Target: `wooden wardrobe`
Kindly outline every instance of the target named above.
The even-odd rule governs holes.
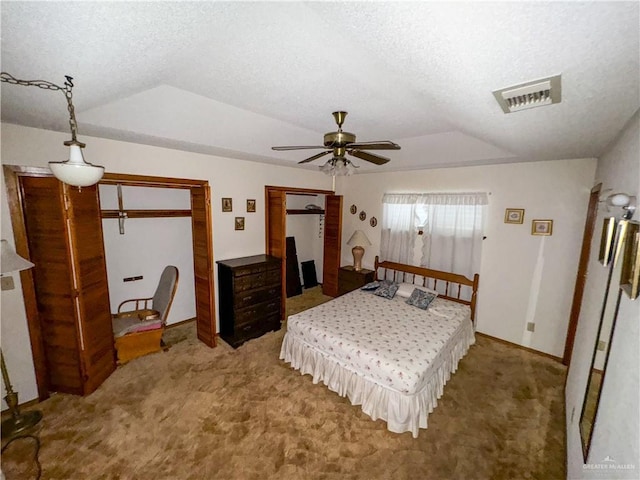
[[[84,395],[91,393],[115,370],[115,356],[102,227],[102,219],[110,214],[101,211],[97,185],[80,189],[64,184],[51,175],[48,169],[5,165],[4,170],[9,205],[17,252],[35,264],[35,268],[20,272],[39,397],[42,401],[53,391]],[[197,326],[198,338],[210,347],[215,346],[216,326],[213,287],[213,259],[209,185],[204,181],[106,174],[101,183],[180,188],[191,190],[191,208]],[[131,211],[129,217],[154,215],[154,211]]]

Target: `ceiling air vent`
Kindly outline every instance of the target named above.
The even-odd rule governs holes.
[[[561,75],[554,76],[529,82],[495,91],[493,93],[496,99],[505,113],[509,113],[537,107],[560,103],[561,99]]]

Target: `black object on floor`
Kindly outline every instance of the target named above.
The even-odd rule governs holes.
[[[300,275],[295,241],[295,237],[286,237],[286,298],[302,294],[302,288],[300,280]]]
[[[301,264],[303,279],[305,289],[314,287],[318,285],[317,277],[314,260],[310,260],[301,262]]]

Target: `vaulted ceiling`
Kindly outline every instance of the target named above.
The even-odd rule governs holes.
[[[1,2],[1,69],[20,79],[45,79],[62,85],[66,74],[74,77],[74,98],[80,138],[89,135],[277,164],[294,165],[315,151],[274,152],[273,145],[321,145],[323,134],[337,129],[330,112],[348,110],[344,129],[356,134],[358,141],[391,140],[401,145],[402,151],[378,152],[393,159],[382,167],[355,160],[363,172],[600,156],[640,105],[640,2],[254,2]],[[68,132],[66,103],[62,94],[2,83],[2,121]],[[562,74],[562,103],[505,115],[492,95],[493,90],[557,74]],[[299,168],[317,168],[323,160]]]

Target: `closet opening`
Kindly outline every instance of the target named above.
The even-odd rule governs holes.
[[[78,189],[58,182],[47,168],[4,165],[4,171],[8,202],[17,253],[34,261],[36,268],[21,272],[23,294],[39,399],[44,401],[53,390],[84,395],[93,392],[116,368],[111,323],[112,303],[118,300],[116,292],[125,280],[141,275],[125,275],[127,258],[114,258],[113,252],[128,252],[134,245],[141,249],[155,241],[172,250],[169,237],[179,238],[178,254],[170,260],[180,262],[191,277],[181,275],[192,297],[184,300],[183,314],[196,318],[198,338],[210,347],[215,347],[215,312],[213,290],[213,257],[209,186],[208,181],[107,173],[98,185]],[[180,223],[182,237],[176,237],[176,225],[167,225],[166,220]],[[163,269],[165,260],[158,253],[158,268]],[[176,309],[174,321],[180,321],[180,309]],[[143,276],[154,276],[150,268]],[[58,335],[61,328],[66,329],[64,335]]]
[[[334,195],[333,191],[286,187],[265,186],[265,195],[266,213],[265,217],[266,231],[266,254],[282,259],[282,297],[281,313],[284,320],[292,311],[286,307],[292,304],[304,306],[304,294],[337,297],[337,279],[340,260],[342,205],[342,197]]]

